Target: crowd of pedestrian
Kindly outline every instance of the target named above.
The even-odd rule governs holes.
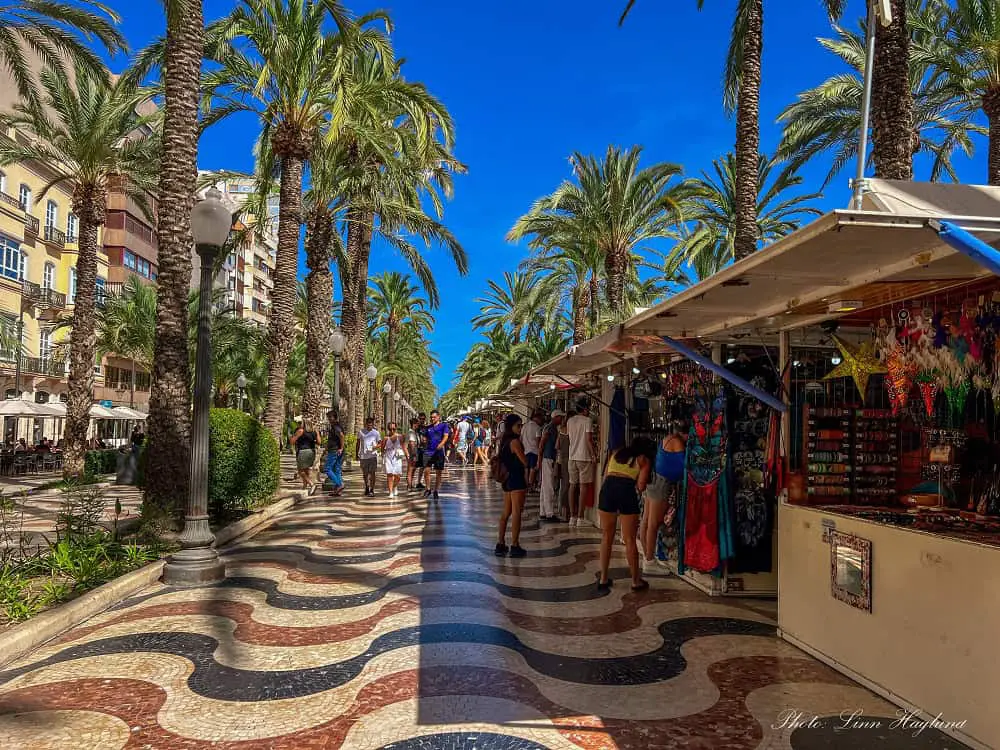
[[[564,523],[571,527],[585,525],[584,506],[594,493],[597,455],[590,401],[586,396],[576,401],[570,415],[557,408],[548,414],[536,409],[526,420],[513,412],[494,422],[481,416],[466,416],[447,422],[437,410],[413,416],[405,433],[391,420],[381,432],[370,415],[357,433],[353,458],[359,463],[366,497],[377,496],[379,473],[384,474],[386,497],[396,499],[403,490],[437,501],[446,467],[488,469],[503,491],[503,508],[499,520],[495,555],[519,558],[528,554],[520,542],[523,513],[529,496],[538,496],[539,519],[543,523]],[[678,423],[660,442],[640,437],[610,453],[597,494],[597,507],[601,538],[600,565],[597,584],[603,591],[612,585],[607,573],[619,527],[624,544],[634,592],[649,588],[643,576],[661,564],[656,555],[663,523],[670,527],[676,520],[676,498],[682,482],[685,452],[685,431]],[[344,490],[342,470],[347,441],[334,411],[327,415],[321,472],[335,498]],[[308,419],[303,419],[292,437],[299,477],[305,489],[314,492],[320,487],[311,474],[324,440]]]

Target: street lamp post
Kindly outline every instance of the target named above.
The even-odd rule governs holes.
[[[394,393],[393,398],[395,403],[394,414],[394,418],[397,423],[402,422],[402,416],[400,410],[401,395],[398,391]]]
[[[390,417],[390,395],[392,391],[392,387],[391,383],[387,381],[383,386],[384,402],[384,418],[387,425]]]
[[[371,416],[373,411],[374,386],[377,375],[377,368],[371,363],[366,370],[366,374],[368,381],[368,412],[365,417]]]
[[[244,410],[244,402],[245,390],[248,382],[245,374],[241,373],[237,378],[237,386],[239,390],[239,409],[242,413]]]
[[[334,358],[334,373],[333,392],[331,396],[331,406],[334,411],[337,418],[340,419],[340,360],[345,346],[346,340],[341,328],[338,325],[332,332],[330,338],[330,348]]]
[[[195,205],[191,217],[191,225],[197,252],[201,261],[191,448],[190,487],[185,510],[184,528],[178,539],[181,549],[170,557],[164,568],[163,582],[170,585],[196,585],[219,581],[225,577],[225,568],[213,546],[215,537],[209,526],[208,506],[209,414],[212,384],[211,361],[211,321],[213,273],[215,258],[228,237],[232,223],[231,213],[221,201],[222,194],[214,188],[207,190],[206,197]]]

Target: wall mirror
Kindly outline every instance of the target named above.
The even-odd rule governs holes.
[[[871,564],[872,546],[871,541],[851,534],[831,530],[829,535],[831,554],[831,590],[834,598],[870,613],[872,608],[871,589]]]

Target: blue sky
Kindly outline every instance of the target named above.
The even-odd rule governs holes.
[[[470,167],[468,175],[459,177],[444,219],[470,255],[470,273],[460,278],[445,252],[433,248],[428,253],[443,295],[431,341],[443,365],[434,380],[442,392],[449,387],[455,367],[476,338],[468,321],[477,313],[486,281],[516,267],[525,255],[525,247],[506,244],[504,234],[535,199],[556,187],[568,174],[567,157],[574,151],[602,153],[609,144],[645,146],[644,160],[679,162],[690,175],[711,167],[711,161],[733,148],[735,126],[722,109],[720,83],[735,0],[707,0],[705,10],[697,12],[695,0],[640,0],[623,28],[616,26],[622,3],[618,0],[507,0],[498,4],[460,0],[396,0],[385,3],[348,2],[356,13],[379,7],[388,9],[395,22],[394,40],[398,55],[407,59],[404,71],[408,79],[421,81],[449,107],[457,126],[457,156]],[[781,133],[774,123],[777,114],[801,92],[840,70],[838,61],[820,47],[815,38],[831,34],[819,0],[766,0],[762,98],[762,149],[772,152]],[[252,118],[231,119],[209,131],[202,140],[199,159],[201,168],[250,170],[256,129]],[[112,1],[124,13],[124,30],[135,49],[163,32],[163,20],[156,10],[131,11],[126,0]],[[819,206],[824,209],[845,207],[849,200],[848,180],[853,167],[831,183]],[[976,163],[956,158],[963,181],[985,182],[985,145],[980,141]],[[407,270],[390,249],[375,248],[371,273],[386,269]],[[826,162],[810,164],[803,172],[808,189],[818,189],[829,166]],[[232,0],[206,0],[206,18],[215,19],[232,7]],[[863,0],[851,0],[846,17],[852,29],[863,12]]]

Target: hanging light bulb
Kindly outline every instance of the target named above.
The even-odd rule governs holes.
[[[727,364],[733,364],[736,360],[736,358],[731,356],[728,358],[727,359]]]
[[[801,362],[798,360],[794,360],[793,363],[793,367],[799,367],[801,366]]]
[[[839,365],[841,364],[842,360],[841,356],[837,354],[834,354],[831,358],[831,362],[834,366]]]
[[[608,382],[614,382],[615,378],[615,375],[613,374],[608,374],[607,377]]]
[[[662,379],[666,379],[667,377],[667,376],[666,372],[661,372],[660,374],[660,378]]]
[[[636,375],[640,374],[641,372],[641,370],[637,367],[633,367],[632,369],[632,373]]]
[[[556,390],[556,386],[554,383],[550,383],[549,388],[549,389],[553,391]]]

